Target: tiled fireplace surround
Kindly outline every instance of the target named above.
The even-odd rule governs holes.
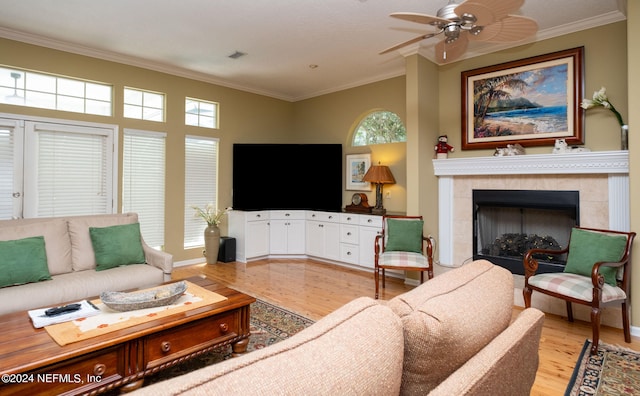
[[[567,154],[542,154],[502,157],[453,158],[433,160],[435,174],[438,178],[439,198],[439,231],[438,262],[445,267],[456,267],[470,261],[473,254],[473,226],[472,193],[474,189],[525,190],[578,190],[580,198],[580,226],[629,231],[629,164],[627,151],[608,151]],[[533,292],[532,304],[543,311],[566,316],[565,302]],[[602,324],[621,328],[621,318],[618,306],[603,309]],[[525,277],[515,274],[514,304],[524,306],[522,291]],[[589,321],[589,308],[575,304],[574,312],[577,319]]]

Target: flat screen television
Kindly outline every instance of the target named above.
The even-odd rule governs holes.
[[[342,206],[342,144],[233,144],[233,156],[232,207],[237,210],[270,210],[279,209],[292,210],[296,209],[305,210],[340,211]]]

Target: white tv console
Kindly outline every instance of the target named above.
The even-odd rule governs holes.
[[[246,262],[262,258],[289,257],[307,257],[329,262],[368,269],[374,269],[374,246],[375,236],[382,230],[382,216],[365,214],[299,210],[279,210],[245,211],[232,210],[228,214],[229,225],[228,230],[229,236],[236,238],[236,261]]]

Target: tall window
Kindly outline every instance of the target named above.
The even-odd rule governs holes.
[[[406,129],[399,116],[393,112],[385,111],[377,111],[371,113],[362,120],[355,131],[353,141],[353,146],[362,146],[374,144],[402,142],[406,142]]]
[[[185,220],[184,243],[185,249],[204,245],[204,230],[207,224],[200,218],[196,218],[193,206],[198,206],[202,208],[209,203],[217,204],[217,176],[219,139],[189,136],[185,137],[185,209],[184,216]]]
[[[112,116],[112,86],[105,84],[40,73],[0,67],[0,103],[57,110],[106,116]]]
[[[165,95],[163,94],[131,88],[124,88],[124,117],[152,121],[163,122],[164,120]]]
[[[142,236],[148,245],[161,250],[164,246],[165,192],[165,148],[166,134],[157,132],[150,132],[125,129],[123,140],[123,194],[122,209],[123,213],[134,212],[138,214]]]
[[[218,103],[212,102],[191,98],[186,98],[185,105],[185,124],[188,125],[209,128],[218,128],[218,110],[219,106]]]

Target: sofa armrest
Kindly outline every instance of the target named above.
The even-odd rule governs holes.
[[[529,395],[535,379],[539,361],[538,348],[545,314],[534,308],[528,308],[521,312],[515,320],[496,338],[434,389],[429,395],[434,396],[467,395],[502,395],[506,396]]]
[[[149,246],[143,241],[142,244],[145,257],[147,264],[151,265],[158,268],[162,270],[164,274],[164,281],[167,282],[171,280],[171,275],[173,268],[173,258],[171,254],[155,249]]]

